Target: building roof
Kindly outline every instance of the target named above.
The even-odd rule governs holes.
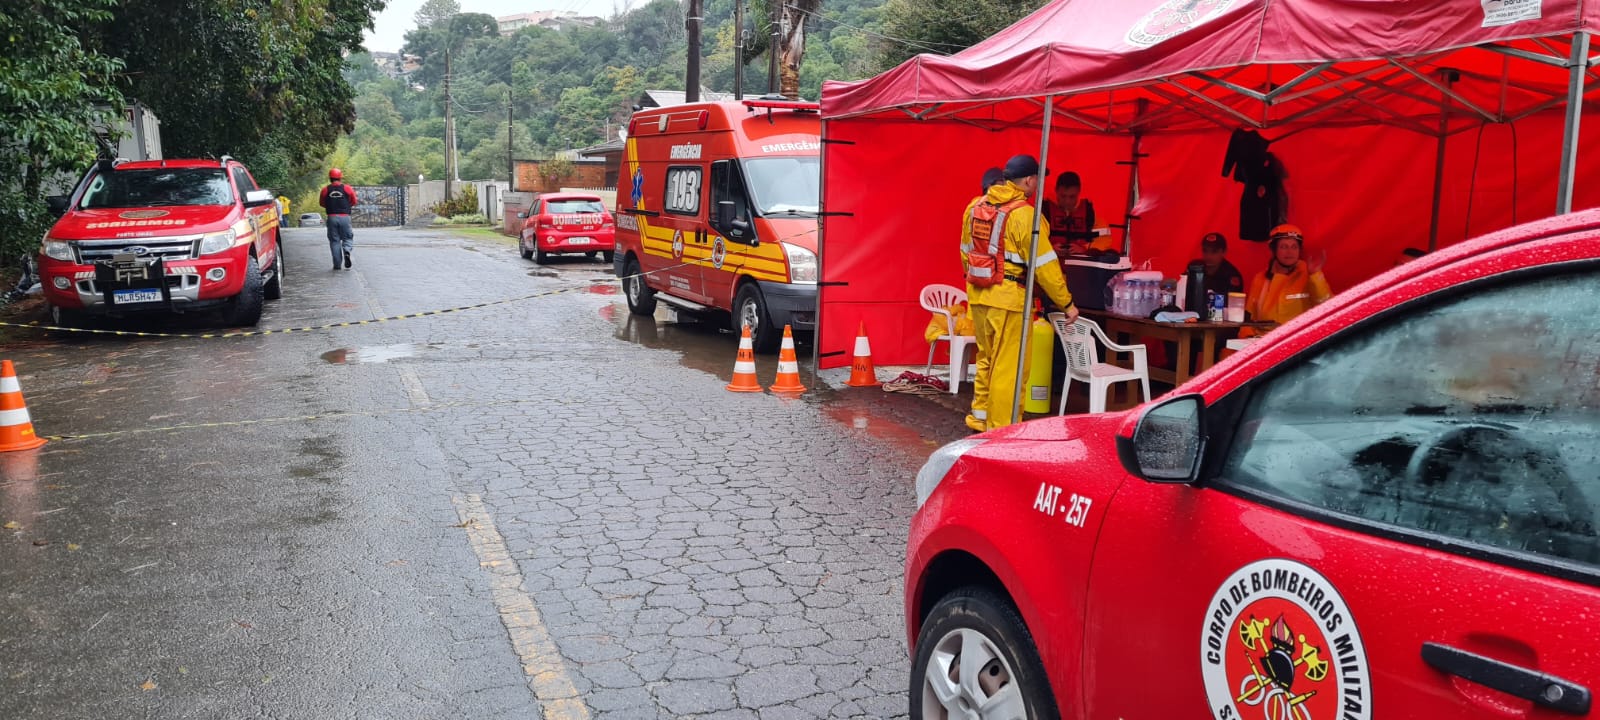
[[[685,104],[686,93],[681,90],[645,90],[636,104],[641,108],[664,107]],[[702,87],[700,93],[702,101],[711,101],[732,100],[733,94],[712,91]]]

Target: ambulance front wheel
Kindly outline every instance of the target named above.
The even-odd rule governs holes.
[[[630,312],[636,315],[647,316],[653,315],[656,309],[657,301],[654,290],[648,286],[641,274],[641,268],[636,258],[629,256],[626,262],[623,275],[623,286]]]
[[[759,287],[754,282],[748,282],[740,288],[735,298],[732,329],[737,332],[746,326],[750,328],[754,349],[757,353],[770,354],[777,350],[781,342],[782,329],[773,326],[765,299]]]

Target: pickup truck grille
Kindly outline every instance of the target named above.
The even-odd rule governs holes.
[[[152,259],[159,258],[165,261],[195,259],[200,236],[184,236],[180,237],[141,238],[110,240],[94,240],[80,241],[76,242],[79,261],[83,264],[90,264],[101,261],[109,261],[116,255],[131,252],[141,259]]]

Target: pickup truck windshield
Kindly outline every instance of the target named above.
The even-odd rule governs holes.
[[[818,210],[820,178],[819,158],[815,156],[783,157],[751,159],[744,163],[750,191],[758,212],[761,216],[814,216]]]
[[[229,181],[222,168],[190,168],[186,169],[159,169],[101,172],[91,181],[80,205],[81,209],[165,206],[188,206],[231,205],[234,201]]]

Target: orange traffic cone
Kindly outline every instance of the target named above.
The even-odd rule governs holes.
[[[769,389],[774,393],[797,394],[805,392],[807,388],[800,382],[798,365],[791,327],[786,324],[780,350],[777,375],[774,385]]]
[[[741,338],[732,380],[725,388],[733,392],[763,392],[757,380],[752,339],[749,326],[743,326]]]
[[[877,387],[881,385],[876,375],[872,359],[869,341],[862,322],[855,343],[852,366],[852,373],[847,385],[853,387]]]
[[[43,445],[47,442],[35,434],[20,388],[12,361],[0,361],[0,452],[16,451],[33,449]]]

